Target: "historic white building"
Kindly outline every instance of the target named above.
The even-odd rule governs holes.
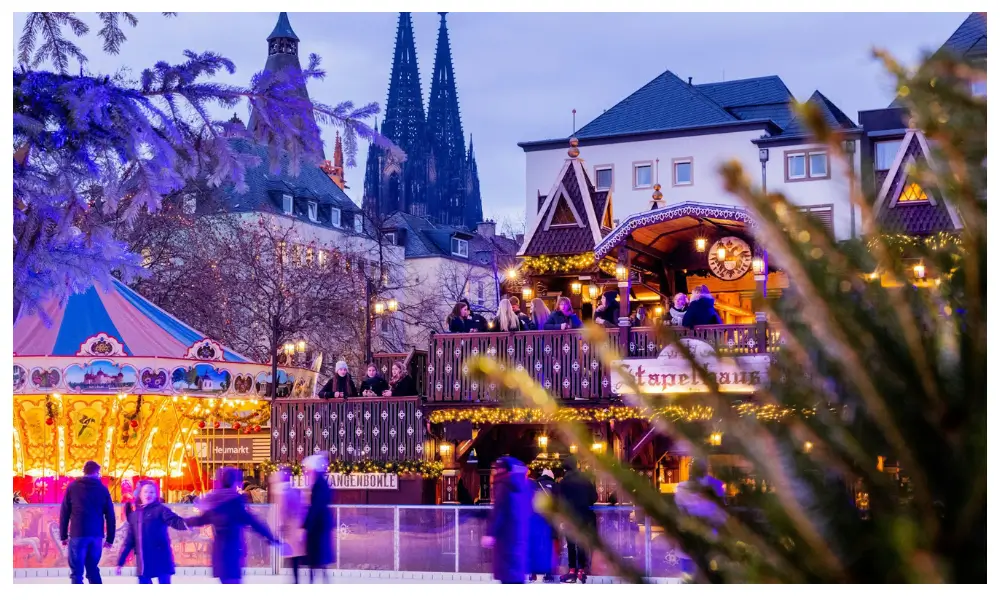
[[[666,71],[576,132],[584,167],[597,192],[609,192],[616,221],[652,208],[654,187],[659,182],[663,196],[660,207],[687,202],[728,205],[739,204],[739,200],[724,191],[719,169],[727,160],[738,160],[754,183],[787,195],[791,201],[828,222],[838,240],[860,235],[860,217],[851,208],[850,193],[859,163],[854,141],[862,134],[857,125],[818,90],[806,101],[817,106],[830,126],[843,132],[855,169],[833,159],[825,150],[809,142],[807,131],[794,112],[795,99],[778,76],[714,83],[694,84]],[[565,162],[568,138],[520,143],[526,157],[526,225],[530,231],[554,178]]]

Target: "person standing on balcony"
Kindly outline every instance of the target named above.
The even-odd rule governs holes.
[[[463,301],[459,301],[454,307],[448,318],[448,327],[450,333],[469,333],[472,329],[473,324],[470,319],[470,312],[469,305]]]
[[[310,569],[310,584],[315,581],[316,572],[320,571],[324,583],[329,583],[327,568],[335,560],[332,544],[332,531],[334,527],[330,506],[333,502],[332,492],[327,477],[329,463],[324,455],[318,454],[308,457],[302,465],[311,484],[309,505],[303,526],[306,532],[305,546],[306,550],[306,563]]]
[[[510,333],[520,331],[520,321],[517,315],[514,311],[510,300],[506,299],[500,301],[496,318],[496,330]]]
[[[116,575],[121,575],[122,568],[129,556],[134,550],[136,558],[136,572],[139,584],[152,584],[152,579],[156,578],[159,584],[170,584],[172,575],[176,572],[168,528],[188,530],[184,520],[160,501],[156,484],[150,480],[143,480],[138,483],[135,495],[136,506],[128,518],[128,530],[126,540],[118,558]]]
[[[502,584],[522,584],[526,581],[528,566],[529,537],[533,492],[527,478],[527,467],[520,461],[507,455],[498,459],[493,466],[494,505],[487,530],[488,534],[481,539],[484,548],[493,548],[493,576]]]
[[[222,584],[241,584],[246,555],[245,528],[249,527],[276,547],[280,543],[267,526],[249,511],[245,498],[239,493],[238,488],[242,478],[240,470],[230,467],[223,467],[218,472],[216,478],[216,488],[200,502],[198,507],[202,512],[198,515],[184,520],[189,528],[207,526],[212,526],[212,566],[213,576],[219,579]]]
[[[370,363],[367,367],[367,377],[362,382],[360,390],[362,396],[367,397],[377,397],[386,395],[389,390],[389,384],[385,379],[378,371],[377,367],[374,363]]]
[[[644,327],[648,325],[647,312],[645,306],[639,306],[636,311],[635,315],[632,319],[632,327]]]
[[[544,301],[540,298],[534,298],[530,305],[530,325],[529,329],[534,330],[543,330],[550,316],[550,312]]]
[[[103,548],[111,549],[114,540],[116,523],[113,504],[110,493],[100,479],[101,467],[96,461],[86,461],[83,470],[83,476],[68,484],[60,509],[59,526],[60,538],[63,546],[68,546],[68,559],[72,584],[82,584],[85,572],[89,584],[102,584],[99,563]]]
[[[532,329],[531,320],[527,315],[521,312],[520,305],[520,299],[516,296],[510,296],[509,299],[512,309],[516,316],[519,322],[519,327],[521,331],[527,331]]]
[[[291,485],[291,470],[287,467],[282,467],[270,476],[269,496],[277,508],[279,536],[283,543],[283,556],[290,560],[294,583],[299,584],[299,568],[304,564],[305,548],[305,531],[302,526],[305,517],[300,490]]]
[[[396,397],[401,396],[417,396],[418,394],[415,382],[403,363],[399,361],[395,361],[392,365],[390,383],[390,392],[388,395]]]
[[[579,318],[574,312],[571,302],[567,297],[559,297],[556,302],[556,310],[550,314],[549,318],[544,327],[545,330],[558,330],[577,329],[582,327],[582,323]]]
[[[721,317],[715,308],[715,301],[706,285],[701,285],[696,288],[682,321],[683,326],[689,328],[706,325],[717,325],[722,323]]]
[[[619,311],[618,290],[610,290],[601,295],[599,303],[595,310],[595,323],[608,327],[617,327],[617,323],[619,315]]]
[[[354,397],[357,396],[357,389],[350,374],[346,361],[341,360],[336,363],[335,374],[320,391],[319,396],[322,399]]]
[[[593,481],[578,469],[575,457],[569,456],[565,463],[566,474],[557,486],[557,494],[564,506],[577,524],[586,528],[596,529],[597,521],[593,506],[598,500],[597,490]],[[569,572],[560,578],[561,582],[574,583],[578,580],[582,583],[586,583],[589,558],[587,550],[580,540],[570,535],[567,542]]]
[[[686,294],[682,293],[678,293],[674,296],[673,303],[673,307],[670,307],[668,313],[670,325],[676,327],[683,326],[683,322],[688,306],[688,298]]]

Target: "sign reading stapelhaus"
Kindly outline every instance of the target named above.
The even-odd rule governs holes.
[[[698,393],[710,390],[692,365],[675,345],[668,345],[656,358],[619,360],[612,363],[611,384],[613,393],[623,395],[640,393],[655,394]],[[721,393],[752,393],[767,384],[770,358],[766,353],[724,357],[720,357],[712,346],[704,341],[693,339],[684,339],[679,342],[685,345],[697,361],[717,383]],[[632,376],[632,382],[618,371],[621,366]]]
[[[330,473],[327,478],[332,489],[355,490],[398,490],[398,475],[389,473]]]

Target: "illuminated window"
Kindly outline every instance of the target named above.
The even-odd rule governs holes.
[[[927,195],[918,183],[913,182],[907,185],[903,190],[899,197],[899,202],[916,202],[927,201],[928,197]]]
[[[317,261],[320,267],[326,265],[327,256],[326,252],[323,250],[318,250],[317,255]]]

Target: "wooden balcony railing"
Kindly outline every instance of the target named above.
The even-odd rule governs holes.
[[[603,400],[611,398],[609,374],[596,349],[583,336],[581,331],[533,331],[508,333],[432,334],[430,341],[430,350],[426,369],[427,379],[426,395],[428,402],[453,402],[494,403],[509,400],[508,393],[489,383],[480,383],[472,378],[466,363],[469,359],[485,355],[498,361],[502,369],[526,370],[556,397],[566,399]],[[767,329],[765,322],[756,324],[705,326],[692,329],[674,328],[676,337],[699,339],[713,346],[720,355],[747,355],[773,351],[781,341],[777,331]],[[608,342],[623,356],[635,358],[651,358],[657,356],[668,341],[662,329],[650,327],[631,328],[627,348],[621,347],[620,332],[616,327],[607,329]]]

